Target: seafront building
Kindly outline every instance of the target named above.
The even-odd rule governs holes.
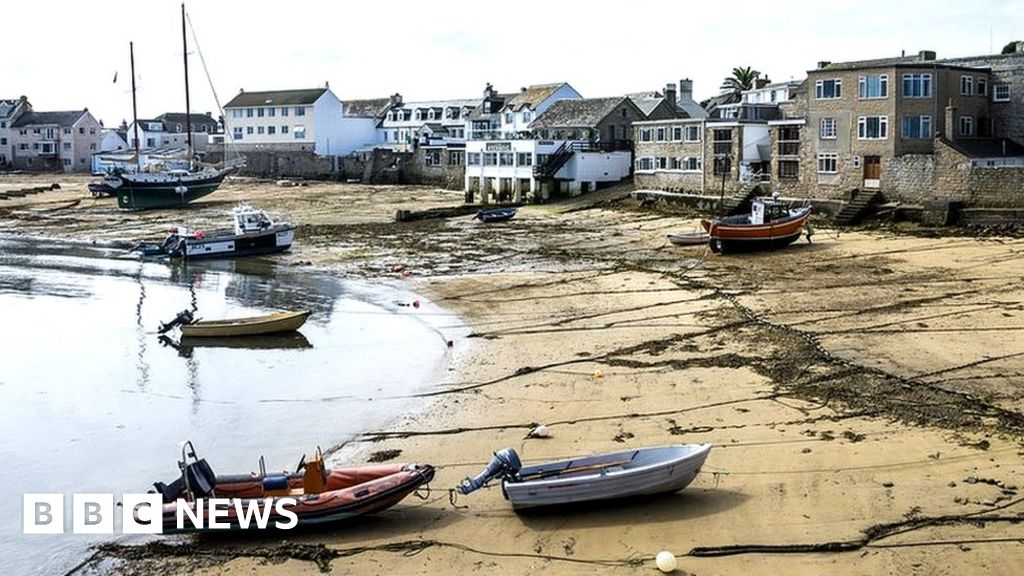
[[[215,134],[219,131],[218,121],[209,113],[202,114],[192,113],[187,118],[185,113],[168,112],[151,119],[141,119],[128,125],[126,133],[130,147],[135,147],[136,123],[138,130],[138,147],[142,149],[169,148],[185,148],[188,140],[186,130],[189,123],[185,120],[190,120],[192,135],[193,149],[199,152],[203,152],[207,150],[210,135]]]
[[[11,154],[10,164],[14,169],[39,171],[72,172],[89,172],[91,154],[99,151],[102,138],[102,127],[87,109],[72,111],[35,111],[28,106],[9,125],[10,130]]]

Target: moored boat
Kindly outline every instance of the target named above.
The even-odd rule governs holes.
[[[184,207],[192,201],[215,192],[225,178],[236,170],[233,166],[215,169],[205,169],[198,171],[177,170],[150,172],[140,172],[116,174],[105,179],[104,186],[116,194],[119,208],[129,210]]]
[[[670,243],[676,246],[689,246],[706,244],[710,238],[707,233],[699,231],[693,231],[691,232],[668,234],[667,237]]]
[[[692,482],[702,467],[711,448],[710,444],[677,444],[614,452],[523,467],[514,449],[508,448],[498,451],[487,468],[476,477],[465,479],[458,488],[461,493],[468,494],[478,489],[494,478],[501,477],[503,494],[516,509],[622,498],[675,492],[684,488]]]
[[[155,491],[161,495],[164,503],[162,513],[164,533],[213,531],[255,527],[254,515],[244,513],[254,507],[266,510],[266,519],[261,521],[266,528],[275,528],[279,522],[291,526],[321,525],[388,509],[434,478],[433,466],[422,464],[384,464],[345,468],[328,469],[319,450],[309,461],[303,456],[294,472],[268,472],[261,456],[259,471],[247,474],[216,475],[206,460],[198,457],[190,441],[182,446],[182,459],[178,464],[182,475],[170,484],[154,483]],[[211,508],[208,504],[212,498],[230,499],[230,505],[218,513],[217,519],[225,528],[215,529],[210,526]],[[178,523],[179,508],[188,508],[182,511],[183,524]],[[198,527],[191,517],[199,518]]]
[[[514,207],[486,210],[479,210],[474,217],[475,218],[487,223],[506,221],[514,217],[517,213],[518,209]]]
[[[770,198],[757,198],[753,200],[750,214],[746,214],[710,220],[702,220],[701,225],[708,233],[711,251],[723,253],[770,250],[787,246],[797,240],[803,232],[804,226],[813,211],[810,206],[793,208],[774,195]]]
[[[144,256],[168,256],[174,258],[196,259],[225,258],[267,254],[288,250],[293,242],[295,226],[291,223],[275,221],[265,212],[244,204],[235,208],[232,213],[234,228],[208,231],[194,231],[182,226],[175,227],[160,246],[140,244],[131,249],[139,252]]]
[[[311,313],[309,310],[290,312],[283,312],[259,316],[219,320],[207,320],[195,319],[190,311],[186,310],[177,315],[173,321],[161,325],[158,333],[166,333],[176,326],[180,326],[182,338],[215,338],[264,335],[295,331],[303,325]]]

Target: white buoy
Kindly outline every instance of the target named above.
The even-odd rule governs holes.
[[[666,550],[658,553],[655,559],[656,565],[659,570],[664,573],[670,573],[676,570],[677,566],[677,560],[674,554]]]

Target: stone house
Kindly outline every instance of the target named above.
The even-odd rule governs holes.
[[[30,109],[17,117],[10,125],[11,130],[12,154],[11,164],[16,169],[39,171],[90,172],[92,154],[99,151],[102,138],[102,126],[87,109],[76,111],[38,112]]]

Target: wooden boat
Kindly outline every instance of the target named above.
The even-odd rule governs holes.
[[[309,309],[295,312],[281,312],[267,315],[220,320],[207,320],[195,319],[179,322],[183,339],[199,338],[253,336],[295,331],[304,324],[311,313]],[[191,313],[186,312],[190,319]]]
[[[678,444],[629,450],[523,467],[514,451],[509,448],[498,451],[486,469],[476,477],[465,479],[459,487],[460,493],[467,494],[480,488],[493,478],[501,477],[503,493],[516,509],[594,501],[673,492],[683,489],[693,481],[703,465],[711,448],[710,444]]]
[[[292,223],[274,221],[265,211],[256,209],[243,203],[232,211],[233,229],[218,229],[210,231],[194,231],[182,226],[174,227],[161,245],[139,244],[131,249],[146,257],[165,256],[173,258],[198,259],[227,258],[269,254],[288,250],[293,242],[295,227]]]
[[[724,253],[765,250],[770,250],[787,246],[799,238],[812,211],[812,207],[790,208],[788,204],[779,200],[776,194],[769,198],[756,198],[752,203],[751,213],[712,220],[702,220],[701,225],[707,231],[710,238],[709,244],[712,251]]]
[[[677,246],[690,246],[706,244],[710,238],[707,233],[699,231],[669,234],[667,236],[670,243]]]
[[[485,223],[499,222],[509,220],[517,214],[518,209],[514,207],[486,210],[479,210],[473,218],[480,220]]]
[[[424,464],[385,464],[346,468],[327,469],[320,449],[307,463],[304,455],[294,472],[269,473],[261,456],[258,472],[235,475],[216,475],[206,460],[197,457],[191,441],[182,446],[182,459],[178,464],[182,475],[170,484],[154,483],[155,492],[161,494],[164,504],[162,512],[164,533],[212,531],[224,530],[209,528],[209,507],[201,504],[203,500],[214,498],[230,498],[232,503],[218,519],[233,529],[242,528],[236,506],[245,511],[251,506],[270,509],[267,528],[274,528],[276,522],[288,523],[289,519],[279,512],[278,506],[293,513],[297,519],[297,526],[320,525],[381,511],[393,506],[410,494],[433,479],[435,471],[432,466]],[[185,511],[183,525],[180,530],[176,520],[179,507],[185,507],[202,519],[202,528],[197,528]],[[296,500],[293,504],[275,501],[286,497]]]

